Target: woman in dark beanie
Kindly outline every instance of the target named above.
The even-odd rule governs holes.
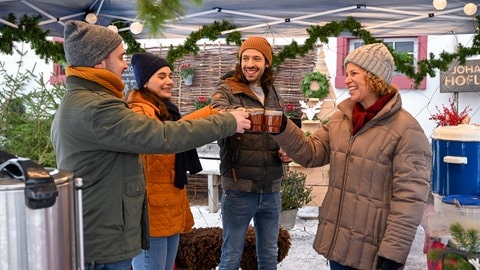
[[[338,111],[332,116],[327,124],[308,137],[292,122],[284,117],[282,132],[274,137],[287,154],[297,162],[306,167],[317,167],[330,164],[329,183],[328,190],[321,207],[318,228],[313,248],[328,259],[331,269],[402,269],[424,212],[430,187],[431,157],[431,147],[425,134],[416,119],[402,108],[401,98],[397,88],[391,85],[394,61],[387,47],[382,42],[363,46],[351,52],[345,59],[345,83],[349,90],[350,97],[338,105]]]
[[[178,248],[180,233],[191,232],[194,223],[193,216],[191,212],[186,190],[187,178],[187,170],[191,175],[200,172],[202,168],[195,149],[175,154],[146,154],[142,155],[145,172],[150,232],[150,250],[144,250],[133,259],[132,265],[134,270],[169,270],[173,269]],[[181,119],[180,113],[176,105],[171,102],[172,92],[174,85],[172,78],[172,70],[169,64],[162,58],[150,53],[135,53],[131,60],[138,88],[128,92],[127,102],[132,110],[163,122],[168,121],[176,121]],[[184,120],[200,118],[219,113],[208,106],[182,118]]]

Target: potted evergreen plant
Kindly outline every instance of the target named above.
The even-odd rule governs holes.
[[[290,170],[288,165],[284,165],[284,172],[281,185],[281,207],[282,211],[280,221],[281,226],[286,229],[290,229],[294,227],[295,223],[296,215],[298,211],[298,208],[300,208],[312,201],[311,193],[313,188],[306,186],[306,174],[299,172],[295,170]]]
[[[434,241],[432,245],[433,248],[428,251],[427,256],[427,261],[428,269],[435,269],[452,270],[456,269],[475,270],[477,265],[480,267],[480,263],[479,259],[480,255],[480,235],[476,229],[464,229],[460,223],[457,222],[450,225],[450,230],[453,241],[449,241],[449,245],[445,245],[439,241]]]

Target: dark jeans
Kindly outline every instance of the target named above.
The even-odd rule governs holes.
[[[179,244],[180,234],[176,234],[166,237],[150,237],[150,250],[142,250],[140,254],[133,258],[132,265],[134,270],[170,270],[174,268],[175,260]]]
[[[122,261],[113,263],[100,264],[94,263],[85,263],[85,270],[129,270],[131,269],[131,265],[132,259]]]
[[[281,203],[280,192],[264,193],[260,194],[240,191],[224,190],[221,207],[223,230],[223,242],[219,270],[239,270],[242,257],[247,230],[251,220],[253,217],[256,240],[256,253],[258,260],[258,270],[273,270],[277,269],[278,242],[279,222]]]
[[[356,270],[355,268],[347,266],[342,265],[334,261],[329,261],[330,269],[333,270]]]

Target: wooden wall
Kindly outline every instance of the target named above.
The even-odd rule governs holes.
[[[179,107],[182,114],[193,111],[193,105],[197,97],[202,96],[211,97],[216,84],[219,82],[219,78],[227,72],[233,69],[238,61],[237,55],[239,47],[235,46],[220,44],[205,44],[200,50],[197,55],[188,56],[174,63],[175,67],[174,73],[175,89],[173,95],[176,99],[173,100]],[[298,101],[306,99],[300,89],[301,82],[306,74],[314,70],[318,60],[317,51],[311,51],[308,55],[294,59],[288,59],[275,70],[275,86],[285,101],[294,103],[297,107],[299,105]],[[196,68],[192,86],[185,86],[179,75],[179,67],[183,64],[190,64]],[[169,48],[160,46],[153,48],[146,48],[147,51],[155,54],[161,57],[165,57]],[[282,47],[275,47],[274,52],[280,51]]]
[[[197,97],[202,96],[211,97],[215,87],[218,82],[220,77],[234,68],[237,62],[238,46],[233,46],[221,44],[205,44],[198,53],[197,55],[188,56],[175,63],[174,77],[175,87],[173,95],[175,104],[179,107],[182,114],[188,113],[193,111],[193,105]],[[323,59],[323,50],[320,46],[316,49],[303,57],[299,57],[295,59],[288,59],[275,70],[275,87],[283,98],[285,102],[292,102],[298,109],[300,100],[307,101],[299,87],[305,75],[317,68],[321,71],[329,75]],[[309,204],[317,206],[321,205],[328,181],[328,173],[322,173],[325,169],[328,172],[328,168],[315,168],[307,170],[307,185],[314,188],[313,196],[314,200]],[[206,204],[208,195],[207,180],[207,176],[202,174],[188,176],[189,181],[188,190],[187,190],[192,204]],[[185,86],[179,74],[179,67],[183,64],[190,64],[196,68],[192,86]],[[161,57],[165,57],[169,48],[164,46],[159,46],[155,48],[146,48],[147,51],[155,54]],[[334,108],[334,101],[326,101],[323,107]],[[127,84],[134,77],[130,69],[127,75],[130,78],[125,80]],[[322,113],[322,115],[329,115],[333,109],[328,109],[326,113]],[[275,47],[274,52],[280,51],[283,47]],[[311,123],[305,127],[308,128],[313,127]],[[314,121],[314,124],[319,125],[319,121]],[[218,188],[219,195],[222,188]]]

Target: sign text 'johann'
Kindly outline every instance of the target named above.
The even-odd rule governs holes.
[[[449,65],[449,69],[444,72],[440,72],[440,93],[457,92],[473,92],[480,91],[480,60],[467,60],[465,65],[459,65],[458,62],[453,62]]]

